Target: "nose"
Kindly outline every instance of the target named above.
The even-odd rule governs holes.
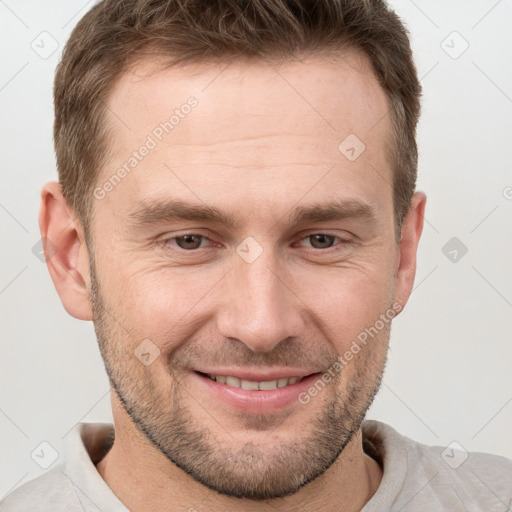
[[[227,338],[235,338],[242,342],[254,352],[270,352],[282,341],[290,337],[302,337],[305,325],[301,310],[305,305],[293,290],[288,274],[284,275],[270,250],[265,250],[256,261],[248,263],[241,258],[235,258],[234,268],[228,275],[222,291],[223,297],[223,306],[217,314],[217,324],[220,334]]]

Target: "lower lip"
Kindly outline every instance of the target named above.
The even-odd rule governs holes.
[[[316,373],[308,376],[299,381],[294,384],[272,390],[247,390],[226,385],[213,380],[198,373],[194,372],[195,377],[205,386],[214,397],[241,411],[255,413],[268,413],[278,411],[290,405],[298,402],[298,398],[301,393],[305,391],[320,377],[320,373]]]

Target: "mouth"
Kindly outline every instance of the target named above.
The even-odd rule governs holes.
[[[280,378],[272,380],[261,380],[259,381],[255,380],[241,379],[237,377],[228,375],[216,375],[197,372],[201,375],[219,383],[235,388],[240,388],[252,391],[265,391],[274,390],[278,388],[283,388],[297,383],[304,379],[304,376],[297,376]]]
[[[202,397],[206,394],[213,405],[219,401],[230,409],[251,413],[262,414],[276,412],[292,407],[303,407],[299,401],[299,395],[307,390],[322,376],[321,372],[310,373],[299,370],[288,370],[265,375],[234,370],[230,372],[225,370],[213,373],[209,371],[193,371],[194,382],[200,387]]]

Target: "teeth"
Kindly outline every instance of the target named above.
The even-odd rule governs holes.
[[[235,377],[227,376],[226,379],[226,384],[233,387],[237,387],[237,388],[241,387],[241,380]]]
[[[246,380],[241,380],[241,386],[243,389],[250,390],[258,390],[259,388],[259,383],[257,382]]]
[[[220,376],[208,374],[209,378],[218,382],[232,387],[241,388],[248,390],[272,390],[294,384],[302,379],[302,377],[282,378],[277,380],[257,382],[238,378],[231,376]]]
[[[273,390],[277,388],[277,381],[275,380],[271,381],[268,381],[260,382],[258,386],[258,389],[261,390]]]
[[[277,380],[277,387],[283,387],[287,385],[288,383],[288,379],[284,378],[282,378]]]

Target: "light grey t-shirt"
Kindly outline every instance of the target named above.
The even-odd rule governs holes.
[[[383,468],[383,478],[377,491],[362,512],[418,512],[460,511],[469,512],[512,512],[512,460],[501,456],[479,453],[468,453],[449,447],[427,446],[409,439],[382,422],[368,420],[363,423],[363,437],[367,453],[377,460]],[[113,425],[106,423],[79,423],[68,436],[64,461],[43,475],[18,487],[0,503],[0,512],[42,511],[49,512],[125,512],[129,509],[116,497],[97,471],[95,465],[107,452],[111,445],[114,435]]]

